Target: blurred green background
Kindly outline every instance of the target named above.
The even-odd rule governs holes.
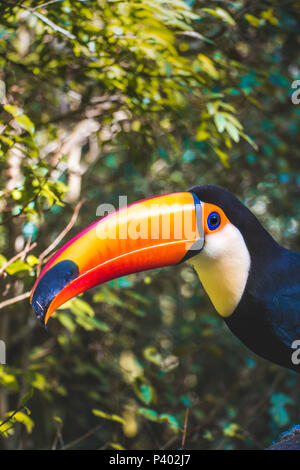
[[[185,190],[196,184],[217,183],[234,192],[254,213],[280,244],[297,251],[299,215],[299,153],[300,81],[299,57],[300,39],[300,7],[298,1],[226,1],[101,0],[1,1],[0,8],[0,253],[1,296],[0,307],[0,338],[7,343],[7,364],[0,367],[0,446],[4,449],[182,449],[184,422],[188,423],[184,449],[257,449],[267,447],[283,431],[299,422],[299,376],[256,357],[237,340],[218,317],[192,269],[185,265],[128,276],[94,289],[62,306],[50,320],[46,334],[29,305],[29,293],[44,257],[40,256],[68,225],[79,201],[85,201],[62,243],[96,220],[96,209],[103,201],[117,206],[119,195],[128,195],[128,203],[154,195]]]

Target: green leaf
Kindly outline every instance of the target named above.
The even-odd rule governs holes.
[[[35,256],[34,255],[30,255],[28,256],[27,256],[26,260],[26,263],[30,264],[28,265],[30,266],[34,266],[38,264],[39,264],[40,260]]]
[[[243,436],[240,431],[242,431],[241,430],[240,426],[236,423],[230,423],[223,428],[223,432],[224,436],[233,438],[233,437],[241,439],[243,439]]]
[[[209,75],[214,79],[218,79],[219,77],[219,73],[215,66],[213,62],[210,58],[203,54],[198,54],[197,58],[201,63],[202,69]]]
[[[3,106],[4,110],[6,111],[14,117],[20,114],[22,114],[23,113],[14,106],[10,104],[6,104],[4,105]]]
[[[22,407],[24,407],[27,402],[28,401],[33,397],[34,393],[34,389],[32,387],[31,389],[23,398],[20,405]]]
[[[158,414],[155,410],[147,408],[139,408],[137,413],[143,416],[147,419],[151,421],[158,422],[162,422],[166,421],[171,429],[176,432],[180,430],[180,425],[176,417],[173,415],[166,413]]]
[[[130,297],[139,302],[140,302],[145,305],[148,306],[151,304],[150,300],[145,297],[142,295],[132,290],[129,290],[125,292],[126,296]]]
[[[32,135],[34,134],[35,129],[34,125],[30,119],[27,115],[23,114],[23,112],[15,107],[15,106],[8,104],[7,104],[2,107],[7,111],[7,112],[13,116],[15,120],[19,123],[22,128],[27,131]]]
[[[248,136],[248,135],[243,132],[240,132],[240,134],[252,147],[256,150],[258,150],[259,147],[258,146],[254,141],[253,139]]]
[[[7,266],[6,270],[8,274],[13,275],[19,273],[28,271],[31,269],[29,265],[19,259],[15,261],[8,266]]]
[[[133,386],[135,391],[137,395],[145,404],[149,405],[153,399],[154,393],[153,387],[144,381],[143,382],[143,378],[137,377],[134,382]]]
[[[155,410],[147,408],[142,408],[142,407],[138,409],[138,414],[142,415],[143,416],[147,419],[153,421],[159,421],[159,416],[157,412]]]
[[[11,420],[11,421],[15,422],[19,422],[23,424],[25,427],[28,433],[31,434],[34,426],[34,423],[32,419],[26,414],[24,412],[18,411],[17,414],[16,412]],[[9,416],[11,413],[8,415]]]
[[[104,332],[106,332],[110,331],[110,326],[106,323],[96,318],[87,317],[84,319],[85,325],[85,326],[89,326],[91,327],[86,329],[94,329],[96,328]],[[83,326],[83,324],[79,321],[82,319],[78,318],[77,317],[77,322]]]
[[[254,27],[257,28],[264,24],[265,22],[265,21],[254,16],[250,14],[245,14],[244,17],[248,22],[250,24]]]
[[[171,430],[178,432],[180,429],[180,425],[176,417],[173,415],[166,413],[164,413],[160,415],[160,420],[163,421],[167,421],[168,424]]]
[[[46,377],[41,373],[39,372],[34,372],[33,377],[31,383],[32,387],[36,388],[42,391],[44,391],[48,388],[49,384]]]
[[[92,317],[94,316],[94,311],[92,307],[85,301],[78,297],[73,299],[72,299],[65,304],[64,305],[64,309],[66,308],[71,310],[75,315],[84,315],[82,314]]]
[[[243,128],[242,124],[230,113],[226,112],[221,113],[224,115],[225,119],[231,122],[237,129],[242,130]]]
[[[232,123],[228,122],[226,124],[226,130],[232,139],[236,142],[240,141],[239,140],[239,132],[238,130]]]
[[[126,422],[123,418],[115,414],[109,414],[97,409],[93,409],[92,412],[95,416],[112,421],[118,422],[122,424],[125,424]]]
[[[63,420],[58,416],[56,415],[53,417],[54,419],[59,425],[63,424]]]
[[[2,135],[0,135],[0,140],[10,147],[14,145],[14,140],[6,136]]]
[[[290,397],[282,393],[273,393],[271,397],[271,402],[272,406],[270,410],[270,413],[274,421],[280,426],[286,426],[289,422],[289,414],[286,408],[286,405],[293,404],[294,402]]]
[[[216,113],[214,116],[214,120],[217,128],[220,133],[222,133],[224,131],[226,123],[226,121],[225,117],[223,113]]]
[[[214,9],[210,8],[202,8],[202,12],[203,11],[217,17],[221,19],[230,25],[232,25],[232,26],[236,24],[235,20],[232,17],[225,9],[218,7]]]
[[[266,20],[270,22],[271,24],[275,26],[279,26],[280,24],[279,20],[274,16],[273,11],[274,10],[273,8],[269,8],[269,9],[262,12],[261,13],[261,17]]]
[[[16,390],[18,387],[18,382],[16,377],[14,374],[4,370],[4,366],[3,365],[1,366],[0,364],[0,384],[7,389],[9,389]]]
[[[155,347],[151,346],[144,349],[143,353],[145,358],[150,362],[151,362],[159,366],[161,366],[162,362],[162,357],[161,355]]]
[[[76,325],[72,318],[67,314],[59,312],[60,313],[56,313],[56,315],[61,324],[66,328],[72,333],[75,331],[76,327]]]
[[[32,135],[33,135],[35,131],[35,127],[29,117],[24,114],[20,114],[22,115],[15,116],[15,120],[19,123],[21,127]]]
[[[7,259],[4,255],[0,254],[0,269],[5,263],[6,265]]]
[[[223,151],[222,150],[218,148],[213,146],[213,148],[216,153],[219,157],[223,164],[226,168],[229,168],[229,158],[228,154]]]
[[[113,448],[113,449],[120,450],[126,450],[121,444],[117,443],[115,443],[109,442],[108,445],[109,446]]]

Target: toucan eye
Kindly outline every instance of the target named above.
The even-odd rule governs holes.
[[[221,219],[219,214],[215,212],[212,212],[208,217],[207,222],[208,228],[211,230],[216,230],[219,226],[221,222]]]

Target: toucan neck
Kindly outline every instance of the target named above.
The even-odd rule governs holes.
[[[248,278],[251,262],[250,255],[242,235],[238,229],[232,224],[227,224],[220,232],[206,236],[204,248],[199,254],[190,259],[190,262],[196,271],[203,286],[218,313],[223,317],[228,317],[233,313],[243,294]]]
[[[203,286],[215,308],[222,317],[227,318],[233,314],[246,290],[252,290],[254,284],[259,285],[263,285],[269,279],[271,274],[268,270],[272,264],[272,260],[276,259],[283,249],[275,241],[263,228],[254,217],[254,227],[245,234],[240,231],[234,224],[228,224],[219,232],[206,237],[204,248],[199,254],[190,259],[189,263],[193,266],[196,271]]]

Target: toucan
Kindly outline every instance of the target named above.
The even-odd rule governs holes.
[[[38,318],[45,324],[53,312],[68,300],[92,287],[118,277],[145,270],[178,264],[185,262],[194,267],[202,284],[217,312],[224,320],[229,328],[250,350],[267,360],[300,373],[300,355],[295,354],[300,347],[300,255],[279,245],[263,227],[251,211],[229,191],[217,185],[199,185],[186,191],[158,196],[143,200],[113,212],[92,224],[64,245],[44,267],[32,290],[31,303]]]

